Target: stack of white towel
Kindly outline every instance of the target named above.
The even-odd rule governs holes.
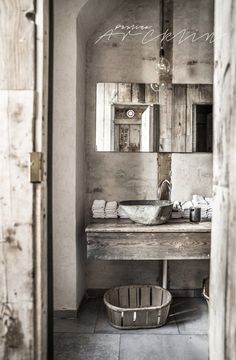
[[[105,200],[94,200],[92,207],[92,210],[93,218],[105,218],[105,204],[106,204]]]
[[[204,197],[200,195],[193,195],[192,200],[186,201],[180,203],[178,202],[174,202],[174,206],[175,212],[172,213],[172,218],[180,218],[179,213],[184,218],[189,219],[190,215],[190,210],[195,207],[200,207],[201,209],[201,220],[211,220],[212,218],[213,203],[213,199],[212,198]]]
[[[105,218],[116,218],[118,217],[117,208],[117,202],[115,201],[109,201],[106,203],[105,212]]]

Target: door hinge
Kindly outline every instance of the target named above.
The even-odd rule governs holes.
[[[31,183],[41,183],[43,178],[43,154],[40,152],[33,152],[31,153],[30,154],[29,176],[29,179]]]

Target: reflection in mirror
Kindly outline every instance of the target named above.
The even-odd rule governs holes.
[[[175,153],[212,152],[212,114],[213,92],[213,86],[210,84],[171,84],[167,87],[160,89],[159,97],[160,111],[160,122],[159,126],[160,130],[159,147],[159,152]]]
[[[196,152],[212,152],[212,141],[213,143],[212,128],[213,124],[212,123],[212,105],[210,104],[194,104],[193,107],[193,117],[194,121],[193,128],[193,151]]]
[[[212,152],[212,128],[213,86],[210,84],[169,84],[159,88],[159,91],[153,91],[150,84],[122,83],[97,83],[96,110],[96,150],[100,152],[104,151],[109,152],[160,152],[175,153]]]
[[[156,94],[150,92],[149,85],[145,84],[99,83],[97,86],[96,113],[96,151],[121,152],[157,152],[158,130],[158,105],[154,104]]]

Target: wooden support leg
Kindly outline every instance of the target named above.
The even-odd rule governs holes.
[[[167,289],[167,274],[168,266],[168,262],[167,260],[163,260],[162,271],[162,287],[165,289]]]

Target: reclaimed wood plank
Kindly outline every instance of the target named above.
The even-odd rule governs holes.
[[[118,86],[118,94],[117,101],[123,103],[128,103],[132,101],[132,92],[131,83],[119,83]]]
[[[103,100],[104,108],[103,131],[103,151],[112,151],[114,148],[114,137],[112,136],[113,130],[113,121],[114,119],[112,118],[113,114],[112,110],[112,106],[116,100],[117,86],[115,83],[106,83],[104,89],[104,96]]]
[[[160,182],[166,179],[170,181],[171,181],[171,168],[172,154],[168,153],[159,153],[157,158],[158,170],[158,184],[159,186]],[[168,199],[168,195],[169,191],[167,185],[163,190],[163,199]]]
[[[52,356],[52,349],[50,349],[50,342],[52,338],[52,326],[48,320],[48,312],[52,311],[52,299],[48,299],[48,289],[50,293],[48,281],[50,277],[50,271],[48,264],[52,258],[52,254],[48,253],[49,244],[52,240],[50,238],[50,226],[48,226],[48,208],[50,201],[48,203],[48,186],[50,186],[50,179],[48,183],[48,149],[50,149],[50,126],[48,122],[49,111],[48,104],[50,93],[48,81],[49,77],[49,47],[52,43],[49,43],[49,14],[50,0],[44,0],[37,3],[37,23],[36,54],[37,61],[35,70],[37,74],[36,90],[37,94],[37,105],[35,113],[34,136],[34,150],[43,153],[43,180],[41,184],[35,185],[34,204],[34,231],[33,238],[35,242],[34,251],[34,257],[35,271],[34,275],[35,281],[34,285],[35,293],[35,320],[34,324],[35,344],[35,360],[41,360]],[[49,340],[49,348],[48,345],[48,338]]]
[[[152,90],[151,85],[152,84],[145,84],[145,103],[158,104],[159,102],[159,92],[156,92]]]
[[[87,243],[88,259],[117,260],[160,260],[167,259],[172,260],[195,259],[209,259],[210,255],[210,246],[211,238],[209,233],[181,233],[177,234],[171,233],[126,233],[87,233]]]
[[[160,113],[160,118],[159,130],[160,134],[159,139],[159,151],[162,152],[171,152],[172,150],[172,140],[171,136],[172,132],[172,87],[173,86],[169,85],[168,86],[162,87],[161,86],[159,95]]]
[[[141,135],[141,126],[139,125],[131,125],[130,128],[130,151],[134,152],[138,152],[140,151]]]
[[[236,141],[236,122],[235,124],[236,112],[235,104],[236,96],[235,90],[236,76],[236,36],[235,32],[236,16],[235,2],[232,0],[222,3],[223,1],[215,0],[215,44],[214,105],[214,160],[213,164],[214,176],[213,180],[215,197],[213,216],[212,248],[211,253],[210,299],[209,303],[210,317],[209,346],[209,354],[211,360],[216,360],[225,359],[236,360],[235,342],[236,324],[236,316],[235,312],[236,304],[236,264],[235,260],[236,254],[235,236],[236,230],[236,168],[235,163]]]
[[[103,221],[105,220],[95,222],[88,225],[85,229],[86,233],[101,232],[113,232],[117,233],[122,232],[127,233],[131,232],[156,233],[163,233],[168,232],[172,233],[191,232],[201,233],[204,232],[211,232],[211,222],[190,223],[188,220],[182,219],[170,220],[166,223],[161,225],[155,226],[148,226],[135,223],[129,220],[125,220],[121,219],[115,220],[112,219],[111,221]]]
[[[33,188],[28,179],[28,163],[29,157],[28,152],[32,151],[33,147],[34,91],[6,91],[2,90],[0,93],[0,129],[1,133],[0,156],[0,181],[1,185],[0,196],[1,229],[0,248],[1,259],[0,264],[0,274],[1,302],[2,312],[6,307],[10,306],[11,312],[5,315],[6,325],[2,334],[3,340],[0,344],[0,353],[4,354],[5,358],[9,358],[14,355],[16,359],[31,359],[33,355],[34,334],[33,329],[34,300],[33,296],[34,290],[33,278],[34,268],[34,258],[32,238],[33,238]],[[12,341],[17,341],[15,353],[11,350],[12,346]],[[10,331],[15,331],[15,340],[8,337]],[[27,302],[28,308],[27,312],[23,311]],[[0,314],[0,320],[4,319],[4,314]],[[11,317],[15,320],[11,326]]]
[[[104,149],[104,140],[103,142],[104,134],[104,121],[105,111],[104,106],[105,88],[105,84],[103,83],[98,83],[96,89],[96,150],[99,151],[103,151]]]
[[[32,185],[29,180],[28,173],[29,152],[42,150],[47,148],[47,85],[48,74],[47,65],[48,45],[47,38],[48,4],[47,0],[37,3],[37,15],[35,11],[35,2],[31,0],[2,1],[0,5],[0,44],[1,48],[0,73],[0,130],[1,134],[0,151],[0,181],[1,185],[0,202],[1,223],[0,248],[0,284],[1,292],[0,317],[1,325],[0,358],[17,360],[46,359],[47,341],[47,243],[41,239],[47,239],[46,213],[45,208],[47,203],[46,194],[47,183],[46,176],[44,185]],[[37,24],[34,23],[37,16]]]
[[[0,47],[1,51],[0,72],[0,89],[5,90],[33,90],[35,86],[34,68],[35,64],[35,25],[34,20],[35,2],[32,0],[14,0],[10,1],[0,1]]]
[[[139,84],[133,83],[131,84],[132,90],[131,88],[132,94],[132,102],[137,103],[145,103],[145,84]]]
[[[186,85],[179,85],[179,84],[173,86],[173,97],[172,120],[172,152],[185,152],[186,150],[186,121],[187,117],[186,106],[187,108],[186,99]]]

